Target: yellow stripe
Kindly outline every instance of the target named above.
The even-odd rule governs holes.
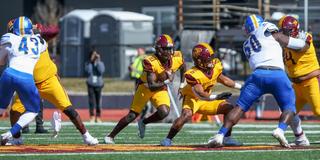
[[[168,35],[164,34],[164,35],[168,41],[169,43],[173,44],[173,42],[172,38]]]
[[[20,17],[19,20],[20,24],[19,29],[20,31],[20,35],[23,35],[24,33],[23,21],[24,17]]]
[[[205,43],[198,43],[208,49],[210,53],[210,55],[214,54],[214,52],[212,48],[209,44]]]
[[[250,17],[254,24],[255,28],[258,28],[258,22],[256,21],[256,17],[257,16],[254,15],[250,16]]]

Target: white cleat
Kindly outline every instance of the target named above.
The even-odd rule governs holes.
[[[7,132],[2,134],[1,135],[0,137],[1,145],[6,145],[7,142],[12,139],[12,135],[10,131]]]
[[[138,136],[142,139],[143,139],[145,135],[145,130],[146,126],[143,122],[143,119],[140,119],[138,122],[138,131],[139,129]]]
[[[53,138],[57,138],[59,131],[60,133],[61,127],[61,113],[57,112],[56,110],[54,113],[53,111],[53,114],[51,122],[51,127],[53,131],[52,139]]]
[[[105,144],[115,144],[114,139],[108,136],[105,136],[104,139]]]
[[[310,143],[308,139],[304,133],[298,137],[296,137],[294,142],[296,146],[310,146]]]
[[[20,136],[19,138],[13,138],[9,140],[6,144],[6,145],[10,145],[8,146],[13,145],[11,146],[23,145],[23,140]]]
[[[224,136],[221,134],[216,134],[215,136],[210,138],[208,141],[208,147],[210,148],[214,148],[223,147],[223,142]]]
[[[93,137],[87,132],[83,135],[81,136],[83,136],[83,140],[84,144],[90,145],[90,146],[99,144],[99,143],[98,139]]]
[[[280,128],[276,128],[278,129],[273,130],[272,136],[277,139],[280,143],[281,146],[287,148],[291,148],[291,147],[286,139],[284,135],[284,130],[283,132]]]

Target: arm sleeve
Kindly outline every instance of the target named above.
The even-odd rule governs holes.
[[[90,75],[92,72],[92,64],[91,66],[90,62],[87,62],[85,65],[85,73],[86,71],[87,75]]]

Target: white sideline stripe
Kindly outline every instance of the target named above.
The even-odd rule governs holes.
[[[242,123],[235,125],[235,128],[273,128],[277,127],[278,124],[277,123],[271,124],[258,124],[260,123],[252,124],[240,124]],[[185,127],[200,128],[211,128],[216,125],[214,123],[210,124],[189,123],[188,123],[184,125]],[[83,123],[87,126],[110,126],[114,127],[117,123],[118,122],[111,122],[95,123],[85,122]],[[149,126],[147,127],[157,127],[161,126],[166,127],[171,127],[172,123],[152,123],[147,125]],[[302,127],[305,128],[320,128],[320,123],[316,124],[306,124],[302,123]],[[62,125],[74,125],[70,122],[62,122]],[[137,123],[132,123],[128,125],[131,126],[137,126]],[[45,122],[46,125],[50,126],[50,124],[49,122]]]
[[[295,152],[299,151],[301,152],[316,151],[320,151],[320,149],[308,149],[294,150],[282,149],[280,150],[221,150],[193,151],[162,151],[164,152],[158,151],[146,151],[140,152],[142,151],[130,152],[120,152],[122,151],[114,152],[91,152],[67,153],[29,153],[9,154],[11,153],[5,154],[0,154],[1,157],[14,156],[54,156],[77,155],[109,155],[128,154],[160,154],[158,155],[165,154],[185,154],[204,153],[216,153],[220,152],[227,153],[235,153],[233,152],[242,153],[249,153],[256,152],[254,153],[261,152],[259,153],[272,152]]]
[[[258,124],[238,124],[233,128],[275,128],[277,127],[277,123],[271,124],[262,124],[256,123]],[[214,124],[202,124],[192,123],[188,123],[184,125],[184,128],[216,128]],[[108,122],[98,123],[94,123],[84,122],[85,126],[109,126],[113,127],[118,123],[114,122]],[[151,124],[148,124],[148,128],[157,127],[171,127],[172,123],[155,123]],[[320,128],[320,123],[318,124],[302,124],[302,128],[305,129],[309,128],[310,129]],[[63,127],[64,126],[72,126],[74,125],[70,122],[62,122],[62,129]],[[6,130],[12,128],[8,126],[9,127],[0,127],[0,130]],[[44,122],[45,126],[51,126],[50,122]],[[137,123],[132,123],[128,125],[131,126],[137,126]],[[29,127],[34,130],[35,126],[34,126]]]
[[[250,131],[246,130],[248,131],[232,131],[232,134],[270,134],[273,132],[270,130],[264,130]],[[207,134],[211,133],[209,134],[213,133],[214,134],[218,132],[213,130],[208,131],[210,130],[202,130],[198,131],[185,131],[193,134],[202,134],[207,133],[205,134],[209,133]],[[320,132],[320,131],[315,131],[305,130],[302,132],[309,134],[319,134]],[[293,131],[287,131],[289,133]]]

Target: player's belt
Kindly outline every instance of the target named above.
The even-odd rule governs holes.
[[[255,69],[271,70],[282,70],[282,68],[273,66],[260,66]]]

